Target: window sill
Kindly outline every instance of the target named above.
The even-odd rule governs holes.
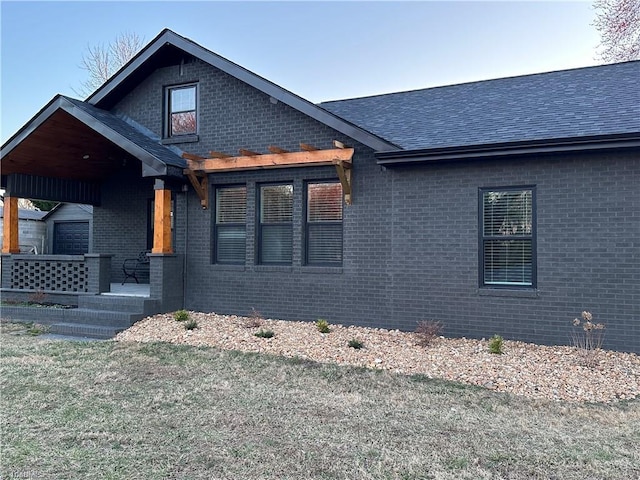
[[[532,298],[538,298],[538,290],[534,288],[519,289],[499,288],[486,288],[479,288],[477,292],[479,296],[509,297]]]
[[[212,264],[211,267],[213,270],[224,271],[245,271],[245,265],[237,264]]]
[[[301,273],[310,274],[343,274],[343,267],[319,266],[303,266],[299,268]]]
[[[199,135],[186,135],[182,136],[179,136],[161,139],[161,145],[166,145],[184,143],[193,143],[199,141]]]
[[[292,272],[294,268],[290,265],[255,265],[255,271],[260,272]]]

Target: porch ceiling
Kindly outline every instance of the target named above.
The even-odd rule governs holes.
[[[88,181],[97,181],[108,177],[129,161],[134,161],[135,158],[106,138],[65,111],[57,110],[18,144],[5,156],[0,161],[3,176],[15,173]]]
[[[136,160],[140,162],[142,176],[162,177],[169,176],[183,178],[182,171],[187,165],[180,155],[160,144],[160,140],[137,124],[81,101],[57,95],[19,131],[2,146],[0,153],[0,166],[3,178],[12,174],[20,174],[94,182],[103,179],[126,165],[137,165]]]

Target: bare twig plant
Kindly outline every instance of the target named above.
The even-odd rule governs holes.
[[[88,45],[86,51],[82,56],[80,68],[87,71],[88,78],[82,82],[79,89],[76,93],[82,96],[87,96],[97,89],[103,84],[117,71],[137,54],[143,46],[143,39],[137,33],[129,32],[125,32],[119,34],[112,42],[105,46],[104,44],[94,45]]]
[[[436,337],[439,336],[443,328],[443,326],[440,322],[436,321],[422,321],[418,323],[416,328],[415,333],[417,340],[418,345],[425,347],[429,346]]]
[[[264,320],[260,312],[254,308],[252,308],[250,313],[248,317],[244,321],[244,326],[247,328],[255,328],[260,327],[264,324]]]
[[[580,318],[573,319],[572,343],[578,349],[581,359],[585,366],[592,367],[596,365],[598,352],[601,348],[604,339],[605,327],[604,323],[594,323],[592,314],[587,311],[583,311]]]

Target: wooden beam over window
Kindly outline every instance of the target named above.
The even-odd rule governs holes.
[[[211,158],[229,158],[232,156],[230,155],[222,152],[214,151],[210,151],[209,154]],[[186,155],[184,154],[183,153],[183,157],[187,159],[189,158],[184,156]]]
[[[182,154],[183,158],[192,160],[197,161],[203,160],[206,158],[195,154],[185,153],[184,153]]]
[[[289,151],[280,147],[271,145],[272,146],[268,146],[268,150],[272,153],[276,153],[274,154],[281,153],[289,153]]]
[[[204,209],[208,200],[206,177],[202,178],[206,174],[244,170],[252,170],[278,168],[325,166],[335,166],[342,185],[346,203],[351,205],[351,178],[352,160],[354,149],[346,146],[341,142],[333,141],[334,148],[328,149],[320,149],[308,144],[300,143],[301,152],[290,152],[284,149],[272,145],[268,147],[270,154],[262,154],[246,149],[240,149],[241,156],[230,156],[223,153],[214,151],[210,152],[211,158],[203,158],[189,154],[183,154],[183,158],[187,159],[188,168],[184,170],[199,197]]]
[[[254,156],[261,155],[260,153],[250,150],[241,148],[240,150],[239,148],[239,152],[241,156]]]
[[[350,163],[353,155],[353,148],[335,149],[257,155],[220,158],[212,158],[195,161],[186,158],[188,165],[188,170],[206,173],[213,173],[242,170],[273,168],[298,167],[330,165],[335,165],[339,162]]]

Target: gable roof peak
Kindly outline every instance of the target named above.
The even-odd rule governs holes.
[[[206,63],[228,74],[260,91],[366,146],[378,151],[396,150],[399,146],[368,131],[303,98],[227,59],[205,48],[193,41],[170,30],[165,28],[133,58],[96,91],[87,98],[86,102],[100,108],[109,110],[121,98],[134,88],[140,81],[148,76],[168,58],[173,58],[177,55],[189,55]]]

